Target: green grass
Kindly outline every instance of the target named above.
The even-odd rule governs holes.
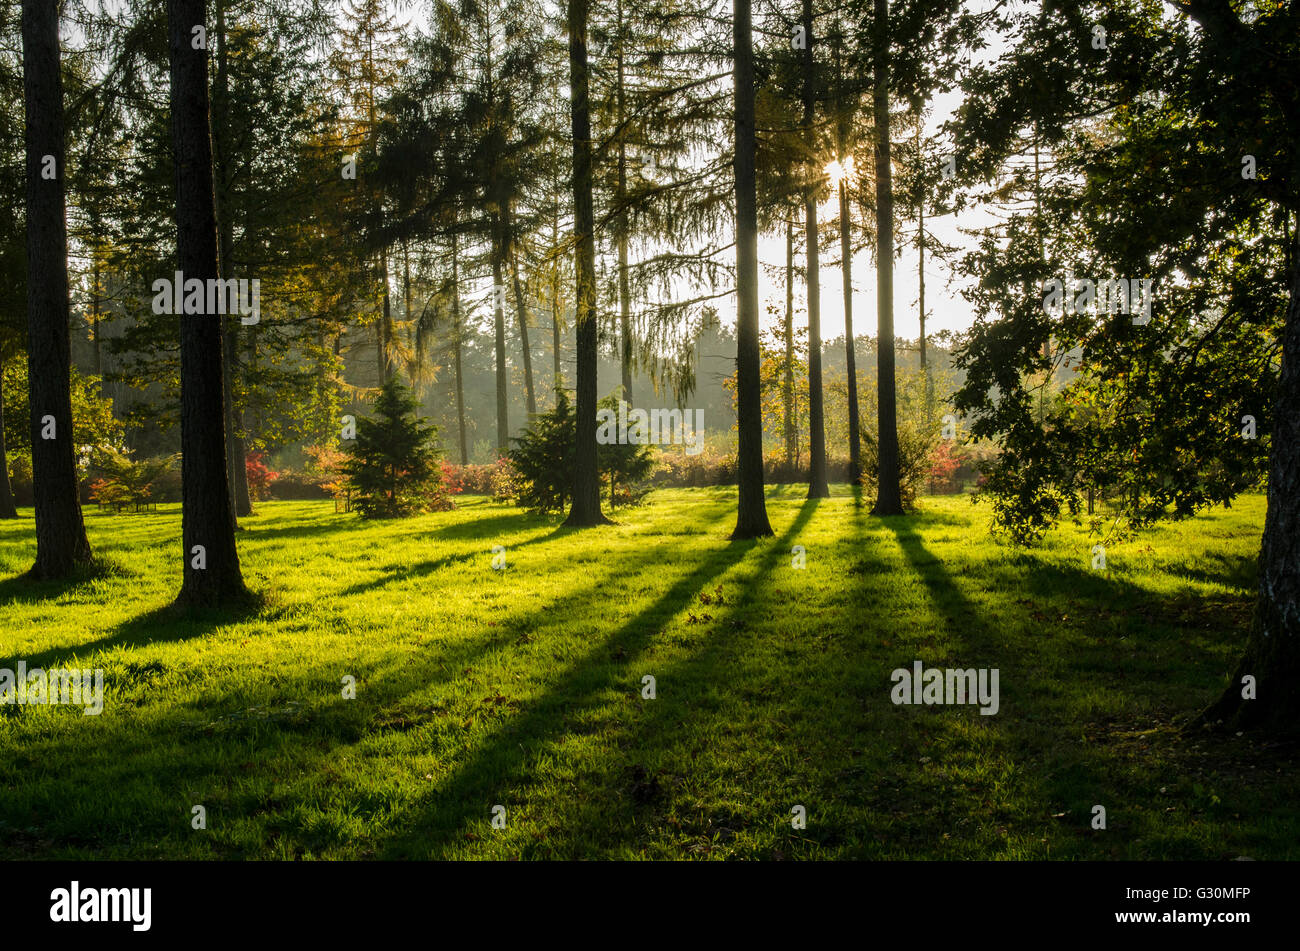
[[[323,503],[263,503],[238,536],[246,580],[268,597],[257,615],[180,618],[165,610],[180,586],[179,513],[174,505],[148,515],[86,514],[92,545],[115,569],[75,585],[35,584],[17,578],[34,557],[31,517],[0,524],[0,665],[102,667],[106,709],[98,718],[68,707],[0,706],[0,856],[11,858],[1116,858],[1300,858],[1300,806],[1294,797],[1294,749],[1250,736],[1182,736],[1176,727],[1217,693],[1244,642],[1265,502],[1259,497],[1108,549],[1106,571],[1090,570],[1090,538],[1069,524],[1029,553],[996,544],[987,533],[988,512],[963,498],[926,499],[916,517],[873,519],[847,494],[812,503],[793,485],[768,495],[775,540],[733,543],[734,489],[664,490],[608,528],[576,532],[490,501],[465,499],[457,510],[398,522],[364,523]],[[982,717],[975,706],[893,706],[889,672],[919,659],[928,666],[1000,668],[1001,712]],[[192,805],[206,806],[207,830],[191,829]],[[1107,829],[1091,829],[1092,805],[1107,807]],[[492,546],[507,547],[507,570],[492,570]],[[791,828],[792,806],[807,807],[807,829]],[[806,547],[807,569],[791,568],[793,545]],[[657,698],[642,699],[642,676],[656,677]],[[491,827],[493,805],[506,806],[506,829]],[[341,696],[344,675],[356,677],[356,700]]]

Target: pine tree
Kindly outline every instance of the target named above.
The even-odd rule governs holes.
[[[508,456],[519,477],[520,488],[516,500],[518,504],[530,510],[545,513],[563,511],[571,496],[576,436],[576,415],[565,391],[557,388],[554,408],[533,417],[528,426],[515,441],[516,445]]]
[[[739,431],[737,522],[730,538],[745,539],[772,535],[764,501],[758,287],[755,98],[755,87],[750,0],[733,0],[735,156],[737,341],[737,411]]]
[[[229,489],[224,428],[222,327],[212,316],[179,315],[181,348],[182,467],[184,576],[178,602],[187,605],[215,605],[246,597],[234,535],[235,524]],[[171,67],[170,95],[176,192],[177,263],[186,280],[214,281],[220,274],[209,112],[207,48],[195,43],[195,29],[206,23],[206,0],[168,0],[168,30]]]
[[[58,5],[46,0],[23,0],[22,13],[27,165],[26,172],[28,291],[28,355],[33,467],[35,486],[37,554],[31,575],[37,578],[64,578],[92,559],[79,501],[72,433],[69,308],[65,206],[65,157],[63,93],[60,58]]]
[[[353,504],[365,518],[403,517],[444,505],[441,490],[441,451],[437,442],[437,427],[418,418],[419,403],[408,388],[395,377],[385,382],[375,403],[373,416],[358,419],[356,438],[350,449],[350,458],[343,468],[354,490]]]
[[[802,102],[806,154],[805,231],[807,262],[807,296],[809,339],[809,410],[810,464],[808,498],[824,498],[829,496],[826,468],[823,383],[821,362],[819,238],[817,210],[818,194],[823,184],[816,123],[817,81],[817,64],[814,52],[814,14],[812,0],[802,0],[802,25],[804,29]]]
[[[574,527],[587,527],[608,523],[601,510],[596,430],[597,404],[597,337],[595,246],[592,169],[592,154],[587,37],[589,10],[589,0],[568,0],[567,21],[569,37],[569,50],[576,258],[575,274],[577,351],[576,356],[576,444],[573,471],[572,505],[565,524]]]

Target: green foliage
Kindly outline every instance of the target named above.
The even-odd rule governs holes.
[[[101,383],[98,377],[72,368],[70,378],[74,444],[77,448],[79,474],[84,475],[91,462],[101,453],[125,451],[124,439],[125,425],[114,416],[112,400],[101,395]],[[26,355],[5,361],[2,381],[6,447],[12,463],[18,467],[18,460],[30,459],[31,440]]]
[[[916,500],[930,477],[934,451],[940,440],[934,428],[921,425],[915,418],[899,415],[897,430],[899,453],[899,477],[901,497],[904,507],[909,510],[915,507]],[[867,498],[873,498],[878,480],[878,445],[876,437],[877,428],[873,425],[865,428],[862,437],[862,482],[867,491]]]
[[[356,436],[342,469],[354,490],[352,505],[366,518],[406,517],[425,510],[448,507],[441,491],[440,449],[437,444],[437,428],[417,418],[418,402],[404,384],[394,378],[386,382],[376,400],[372,416],[358,419]]]
[[[1241,769],[1242,738],[1180,737],[1176,717],[1221,683],[1248,613],[1265,500],[1258,495],[1107,551],[1108,571],[1090,571],[1087,534],[1067,524],[1039,549],[1011,557],[986,534],[987,507],[956,498],[926,499],[921,513],[904,521],[871,519],[836,485],[831,498],[811,507],[799,487],[768,491],[768,507],[783,544],[725,545],[717,534],[734,519],[735,490],[663,490],[613,532],[565,532],[482,499],[405,522],[336,519],[331,502],[265,502],[245,523],[240,553],[275,585],[277,604],[196,642],[193,621],[172,615],[178,508],[123,519],[87,514],[92,549],[130,570],[75,589],[37,587],[0,605],[6,649],[13,657],[94,657],[112,691],[104,714],[0,706],[0,858],[103,860],[613,859],[965,859],[1102,860],[1300,858],[1300,813],[1291,748],[1250,747],[1255,770]],[[887,671],[910,666],[921,643],[939,665],[1000,667],[1005,675],[999,716],[948,707],[940,716],[904,715],[889,703]],[[156,833],[158,814],[190,796],[195,775],[228,818],[198,836],[182,821]],[[1084,834],[1100,782],[1149,807],[1125,809],[1123,835]],[[0,523],[0,574],[10,578],[30,566],[36,546],[29,518]],[[484,785],[510,788],[510,817],[568,815],[539,835],[528,820],[491,830]],[[836,812],[834,835],[774,821],[797,802],[829,802]],[[364,703],[332,702],[322,693],[323,671],[365,671]],[[637,697],[643,674],[671,670],[658,687],[686,716],[653,716]],[[493,543],[508,549],[507,577],[469,580]],[[792,584],[789,547],[806,545],[812,584]],[[102,649],[106,631],[138,631],[144,618],[150,631]],[[886,810],[874,799],[888,778],[898,786]],[[649,809],[673,821],[639,822]],[[386,804],[359,816],[358,802]],[[347,748],[336,758],[304,752]]]
[[[535,415],[531,424],[515,442],[517,447],[509,452],[509,461],[514,473],[513,496],[517,504],[530,510],[544,513],[563,511],[569,503],[576,443],[576,414],[566,392],[557,390],[556,405],[552,410]],[[649,490],[648,480],[655,467],[655,457],[649,445],[611,443],[597,446],[598,471],[603,483],[608,485],[610,505],[629,505],[641,501]],[[609,396],[599,401],[598,408],[618,412],[618,396]],[[494,487],[494,495],[501,496]]]
[[[576,414],[565,390],[556,390],[556,406],[550,411],[537,414],[521,435],[515,439],[516,447],[509,452],[509,460],[518,477],[515,499],[518,505],[530,510],[544,513],[561,511],[567,506],[570,495],[576,447]]]
[[[935,449],[940,444],[941,426],[939,414],[948,410],[944,402],[927,405],[934,391],[945,398],[950,388],[950,374],[931,370],[929,376],[919,368],[907,369],[899,368],[896,372],[897,435],[898,439],[900,495],[905,508],[912,509],[931,476]],[[874,498],[878,477],[878,399],[877,378],[873,367],[859,373],[858,387],[862,441],[861,452],[862,482],[868,498]],[[828,391],[836,395],[837,399],[828,399],[827,433],[843,432],[842,444],[847,444],[846,398],[847,391],[843,378],[828,381]]]
[[[91,499],[100,505],[112,507],[119,511],[127,505],[140,506],[159,501],[158,484],[173,472],[179,461],[179,455],[143,460],[133,460],[127,453],[107,447],[97,453],[91,467],[103,475],[91,483]]]
[[[1114,501],[1112,535],[1223,503],[1261,481],[1271,442],[1271,416],[1286,308],[1292,222],[1300,204],[1286,100],[1295,90],[1277,77],[1298,50],[1294,14],[1283,5],[1261,6],[1252,22],[1239,21],[1225,3],[1206,29],[1186,17],[1154,16],[1149,5],[1097,4],[1112,33],[1127,37],[1119,55],[1060,39],[1079,35],[1083,13],[1064,6],[1017,14],[1011,51],[994,66],[977,68],[966,81],[967,103],[954,132],[964,174],[984,182],[975,200],[1019,205],[1000,227],[988,231],[961,264],[976,318],[958,359],[967,376],[955,404],[970,417],[974,436],[998,441],[1003,450],[986,473],[997,526],[1020,543],[1037,541],[1065,513],[1078,518],[1084,496]],[[1074,307],[1046,307],[1041,289],[1047,280],[1100,282],[1114,278],[1154,281],[1154,304],[1145,324],[1072,295]],[[1262,171],[1255,179],[1241,173],[1246,152]],[[1246,416],[1257,420],[1258,438],[1243,436]]]

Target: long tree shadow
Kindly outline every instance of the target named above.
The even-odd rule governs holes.
[[[467,757],[459,761],[415,815],[398,824],[412,832],[391,838],[383,847],[385,856],[423,855],[431,838],[443,838],[442,846],[469,819],[486,815],[503,785],[525,774],[528,764],[550,742],[568,729],[567,723],[597,711],[603,702],[599,694],[611,687],[610,664],[604,659],[613,654],[628,669],[643,655],[665,622],[691,604],[708,583],[729,570],[756,546],[771,542],[735,542],[707,557],[703,563],[678,578],[660,597],[608,636],[592,643],[580,657],[572,661],[528,709],[508,721],[509,727],[484,738]],[[630,691],[639,690],[641,684],[630,682],[618,686]],[[813,506],[808,506],[801,515],[804,521],[811,517]]]
[[[364,593],[404,581],[427,576],[445,568],[479,559],[491,557],[490,549],[450,554],[413,564],[401,565],[377,578],[351,585],[339,591],[337,596],[346,596]],[[552,531],[520,541],[512,541],[507,548],[512,552],[532,546],[558,540],[583,530],[564,526],[555,526]],[[486,543],[492,538],[491,533],[477,533],[465,537]],[[515,529],[521,527],[515,523]]]
[[[752,715],[782,707],[788,698],[772,692],[774,684],[750,680],[745,647],[753,647],[751,620],[764,618],[771,610],[773,574],[792,554],[792,546],[826,499],[804,499],[795,517],[779,537],[763,545],[756,563],[727,598],[727,614],[711,619],[686,656],[657,669],[661,679],[677,695],[697,698],[687,709],[667,698],[638,707],[638,716],[621,719],[616,735],[607,735],[604,747],[616,755],[615,767],[607,772],[604,800],[569,816],[571,824],[589,820],[592,808],[609,817],[602,846],[604,854],[616,854],[620,841],[633,852],[643,849],[649,836],[666,827],[664,812],[672,806],[673,795],[666,787],[682,780],[663,764],[690,760],[693,773],[705,767],[690,751],[704,738],[734,725],[720,722],[737,705]],[[764,803],[750,802],[747,809],[711,808],[705,816],[676,817],[674,836],[706,840],[735,833],[731,826],[764,827]],[[746,736],[747,754],[774,767],[790,752],[790,747],[762,749],[762,737]],[[807,684],[789,684],[778,671],[767,671],[785,687],[817,693],[825,681],[819,678]],[[698,752],[707,761],[710,753]]]
[[[928,593],[933,613],[944,619],[938,630],[897,649],[895,659],[904,670],[916,659],[929,666],[987,667],[1001,670],[1001,700],[998,714],[976,720],[983,734],[962,727],[942,705],[923,710],[900,706],[894,742],[910,751],[980,759],[1008,777],[1001,788],[976,782],[999,820],[1033,843],[1055,841],[1068,850],[1080,847],[1066,830],[1086,828],[1087,804],[1120,794],[1106,748],[1090,744],[1074,747],[1060,744],[1061,733],[1081,730],[1080,720],[1106,722],[1144,704],[1151,678],[1185,676],[1176,665],[1168,674],[1152,642],[1161,635],[1147,627],[1148,643],[1117,654],[1117,645],[1099,637],[1087,615],[1147,607],[1167,600],[1124,576],[1058,562],[1027,551],[984,565],[980,574],[959,581],[905,519],[884,519],[914,576]],[[947,807],[935,798],[937,784],[920,769],[901,776],[910,795],[941,813]],[[1071,816],[1065,827],[1047,824],[1024,811],[1026,802],[1047,803]],[[1183,655],[1198,663],[1208,662],[1208,645],[1181,643]],[[1015,769],[1016,761],[1033,763],[1032,769]],[[958,818],[971,823],[976,817],[969,811]],[[979,777],[982,771],[969,768],[966,775]],[[1130,787],[1124,794],[1148,793]]]
[[[23,657],[28,669],[58,667],[70,660],[121,647],[129,648],[155,644],[200,639],[221,628],[247,621],[258,616],[264,609],[262,605],[252,603],[223,609],[182,609],[169,605],[147,611],[118,625],[109,633],[99,638],[73,646],[60,646]]]
[[[407,696],[459,679],[463,670],[490,652],[518,646],[516,635],[595,597],[605,576],[591,576],[590,587],[578,588],[543,606],[482,630],[473,638],[438,646],[414,664],[404,650],[394,651],[379,664],[349,665],[346,658],[295,669],[293,678],[281,681],[263,703],[283,705],[285,696],[319,698],[322,687],[330,693],[330,701],[306,700],[304,713],[274,729],[256,715],[225,724],[230,702],[215,701],[210,691],[164,711],[142,735],[136,727],[113,743],[118,754],[110,761],[86,765],[75,759],[76,735],[61,734],[44,737],[29,746],[31,762],[77,762],[71,787],[109,789],[117,782],[132,782],[156,755],[159,743],[182,740],[190,751],[157,795],[176,795],[175,783],[208,790],[215,795],[236,795],[231,807],[258,811],[265,805],[242,785],[225,793],[230,757],[271,756],[264,764],[267,769],[286,768],[288,763],[310,785],[342,751],[374,734],[389,711],[401,708]],[[207,629],[173,627],[166,637],[158,637],[152,620],[166,624],[174,620],[163,609],[143,615],[87,649],[118,644],[139,644],[201,636],[228,619],[217,614]],[[370,702],[362,704],[338,699],[339,671],[355,673]],[[132,820],[137,836],[141,824],[163,838],[175,833],[155,808]],[[662,552],[649,547],[640,558],[611,564],[610,579],[618,572],[654,565]],[[362,791],[354,807],[363,812],[388,808],[388,798]],[[245,688],[235,684],[227,693],[242,709],[250,698]],[[101,829],[89,834],[92,841],[112,840],[113,830]],[[285,754],[285,730],[296,734],[292,755]],[[218,723],[200,730],[202,721],[209,721],[218,713]],[[71,827],[81,836],[82,827],[74,821]],[[32,664],[48,661],[43,653]],[[286,802],[287,788],[276,799]],[[581,531],[565,530],[544,537]]]
[[[96,555],[91,564],[77,568],[71,577],[63,579],[34,579],[25,572],[0,580],[0,607],[18,604],[35,604],[72,596],[82,592],[93,592],[97,582],[107,579],[133,577],[135,573],[107,556]]]

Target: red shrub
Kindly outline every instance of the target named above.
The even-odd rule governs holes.
[[[280,474],[270,470],[264,463],[265,453],[258,451],[246,454],[245,467],[250,497],[255,501],[268,499],[271,482]]]

